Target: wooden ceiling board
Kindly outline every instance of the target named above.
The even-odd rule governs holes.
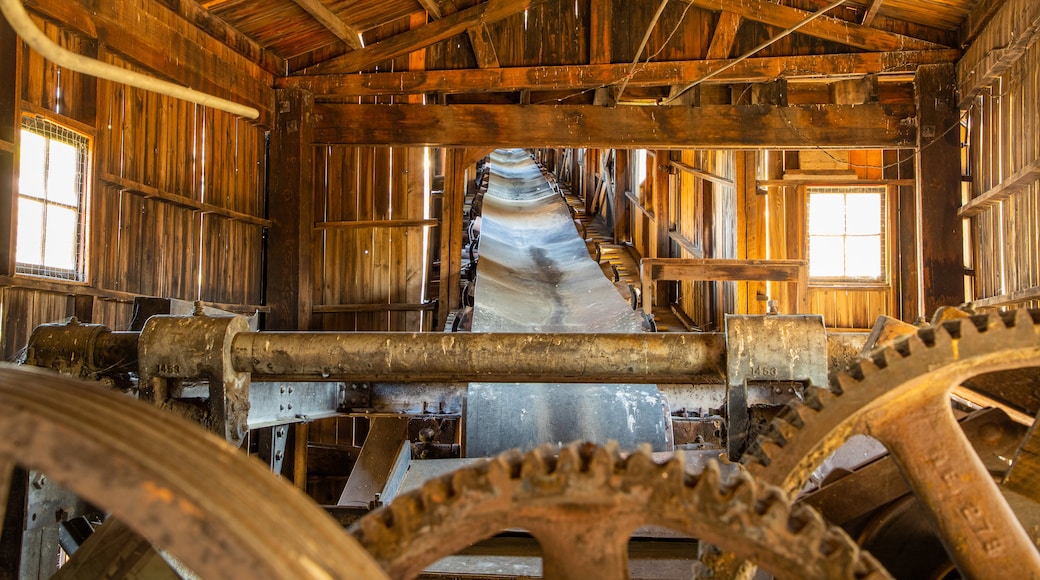
[[[878,16],[905,21],[925,26],[947,30],[955,30],[963,23],[968,13],[977,2],[973,0],[883,0],[877,14]],[[865,11],[871,3],[869,0],[849,0],[848,5],[860,7]]]
[[[210,9],[214,14],[272,52],[284,58],[288,58],[339,41],[333,34],[292,0],[268,0],[262,1],[240,0],[230,0]]]
[[[408,16],[414,13],[425,11],[416,0],[341,0],[337,1],[323,0],[326,5],[346,22],[355,28],[362,31],[370,30],[382,25]]]

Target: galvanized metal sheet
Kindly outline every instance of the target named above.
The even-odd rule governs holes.
[[[588,254],[584,241],[579,237],[562,198],[552,190],[529,155],[521,150],[500,150],[492,153],[488,191],[484,197],[473,323],[473,332],[594,332],[629,333],[642,331],[642,317],[620,296]],[[625,449],[647,442],[656,450],[671,450],[672,441],[668,402],[655,385],[615,384],[470,383],[467,402],[466,453],[470,456],[492,455],[514,447],[528,449],[544,443],[558,443],[581,439],[599,442],[615,440]]]

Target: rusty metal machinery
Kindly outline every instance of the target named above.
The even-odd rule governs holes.
[[[271,475],[265,468],[230,445],[186,421],[118,393],[36,368],[3,366],[0,371],[0,433],[0,492],[5,499],[16,467],[36,470],[106,511],[157,546],[161,546],[196,574],[208,578],[239,578],[246,569],[251,578],[385,578],[370,557],[302,493]]]
[[[723,484],[717,464],[711,463],[698,476],[687,473],[681,453],[658,465],[645,450],[623,457],[615,446],[602,447],[590,444],[571,444],[560,449],[548,445],[523,454],[515,450],[432,481],[358,521],[350,530],[393,578],[413,578],[431,563],[509,527],[529,530],[540,543],[545,578],[600,578],[607,580],[628,578],[628,546],[630,534],[642,525],[656,524],[716,543],[756,562],[779,577],[837,579],[890,577],[876,562],[837,528],[828,527],[810,507],[792,506],[780,490],[757,484],[744,473]]]
[[[1022,527],[990,473],[955,420],[950,403],[950,391],[973,376],[1009,369],[1040,366],[1040,314],[1023,310],[999,315],[979,315],[929,327],[870,353],[846,374],[834,375],[829,389],[816,389],[806,393],[805,403],[794,403],[773,423],[771,432],[758,443],[749,471],[792,492],[800,489],[812,471],[854,433],[868,434],[884,443],[912,489],[937,524],[941,537],[958,569],[970,577],[985,577],[997,569],[1020,578],[1040,575],[1040,559],[1032,535]],[[1030,466],[1012,466],[1010,473]]]
[[[642,524],[667,524],[784,576],[880,577],[885,571],[850,540],[798,504],[791,508],[783,493],[794,494],[855,534],[859,544],[882,549],[884,537],[916,514],[926,514],[962,575],[983,578],[995,569],[1021,577],[1040,577],[1035,540],[1040,439],[1032,420],[1040,405],[1020,406],[1018,426],[999,411],[956,416],[950,395],[995,375],[1040,366],[1040,313],[976,316],[956,313],[873,352],[841,374],[856,340],[826,333],[820,316],[731,316],[723,333],[328,333],[256,332],[240,317],[158,315],[147,318],[139,332],[119,332],[74,321],[37,327],[26,350],[26,361],[127,392],[191,420],[236,446],[253,430],[352,412],[371,417],[368,434],[338,503],[360,512],[390,502],[358,523],[353,532],[393,577],[412,575],[425,563],[504,528],[527,527],[545,548],[545,571],[581,579],[593,565],[598,576],[623,577],[626,535]],[[742,458],[748,472],[785,493],[736,476],[732,486],[710,469],[699,475],[685,472],[681,458],[656,466],[642,452],[626,457],[611,448],[576,446],[506,455],[402,494],[401,476],[413,455],[453,454],[458,448],[440,449],[427,432],[409,443],[410,416],[464,417],[466,382],[552,382],[558,390],[589,382],[655,384],[667,395],[681,422],[702,441],[688,448],[698,467],[722,453]],[[108,426],[150,433],[140,442],[152,448],[150,469],[172,480],[183,453],[202,453],[201,442],[184,451],[174,429],[122,395],[87,390],[89,401],[79,410],[70,386],[29,395],[7,394],[0,379],[0,397],[27,398],[42,406],[50,392],[56,408],[81,422],[61,432],[68,439],[76,429],[103,432],[106,444],[81,457],[105,456],[104,468],[120,465],[122,452],[146,460],[134,440],[124,449]],[[835,463],[856,433],[881,440],[862,448],[873,462],[842,478],[821,475],[821,463]],[[76,488],[99,503],[147,538],[162,543],[115,498]],[[33,468],[55,469],[32,458],[45,450],[60,451],[57,437],[45,448],[0,447],[4,460]],[[188,461],[193,471],[170,498],[194,498],[193,477],[208,467]],[[36,444],[24,423],[0,423],[28,443]],[[734,558],[713,559],[716,578],[733,572]],[[56,480],[74,480],[73,471],[91,467],[71,459]],[[250,513],[226,509],[218,528]],[[1016,389],[1002,383],[994,392],[1013,401]],[[148,509],[139,492],[124,499]],[[583,553],[566,548],[577,544],[598,546]],[[198,502],[201,513],[225,508]],[[251,525],[246,532],[261,536],[268,531]],[[384,473],[384,479],[365,479],[368,471]],[[139,416],[115,420],[120,412]]]

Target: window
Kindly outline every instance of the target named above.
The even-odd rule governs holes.
[[[83,208],[86,192],[89,138],[41,117],[25,116],[22,121],[17,222],[16,272],[20,273],[79,281],[84,280],[83,257],[84,222]]]
[[[886,188],[882,187],[809,187],[808,191],[809,209],[809,272],[811,278],[824,279],[842,282],[882,282],[886,279],[884,226]]]

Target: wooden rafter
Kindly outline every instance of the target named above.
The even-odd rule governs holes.
[[[314,114],[319,121],[314,131],[314,142],[350,145],[452,146],[457,147],[521,147],[664,148],[799,149],[811,146],[838,148],[907,148],[916,144],[915,108],[911,105],[849,105],[653,107],[604,107],[592,105],[550,105],[534,106],[512,105],[383,105],[327,104],[314,107]]]
[[[941,46],[931,42],[900,34],[875,29],[831,17],[823,16],[800,28],[800,33],[862,49],[876,51],[921,50],[935,49]],[[767,0],[684,0],[699,8],[714,11],[729,10],[747,19],[782,28],[792,28],[813,14],[810,12],[774,3]]]
[[[280,88],[298,87],[319,95],[365,96],[387,94],[420,94],[434,92],[459,93],[528,90],[558,90],[595,88],[616,82],[628,73],[629,64],[599,64],[526,67],[509,67],[500,69],[417,71],[385,73],[310,75],[297,75],[276,79],[276,86]],[[944,50],[749,58],[712,79],[712,83],[762,82],[778,78],[807,78],[857,76],[886,72],[912,71],[921,64],[954,62],[962,55],[957,49]],[[723,60],[649,62],[638,68],[628,84],[634,87],[679,85],[699,79],[729,61]]]
[[[485,24],[481,24],[467,29],[467,33],[479,68],[500,68],[499,60],[492,40],[489,32]]]
[[[419,4],[425,9],[432,19],[438,19],[442,18],[442,12],[440,7],[436,0],[418,0]]]
[[[613,18],[613,2],[591,2],[589,16],[589,64],[609,64],[611,60],[611,42]]]
[[[219,40],[238,53],[261,66],[266,70],[275,74],[284,74],[285,68],[285,60],[269,51],[250,38],[192,0],[157,0],[162,4],[189,22],[198,27],[214,38]],[[63,3],[71,6],[75,3]]]
[[[871,26],[871,25],[879,10],[884,0],[873,0],[864,15],[861,22],[862,26]]]
[[[420,27],[389,38],[356,51],[341,56],[311,68],[307,72],[324,74],[357,72],[374,65],[432,45],[463,33],[477,24],[490,24],[545,3],[550,0],[489,0],[471,8],[449,15]]]
[[[728,58],[731,52],[736,38],[737,32],[743,19],[740,15],[728,10],[723,10],[720,15],[706,56],[708,60]]]
[[[360,31],[346,23],[319,0],[294,0],[296,3],[336,36],[342,40],[355,51],[363,48]]]

